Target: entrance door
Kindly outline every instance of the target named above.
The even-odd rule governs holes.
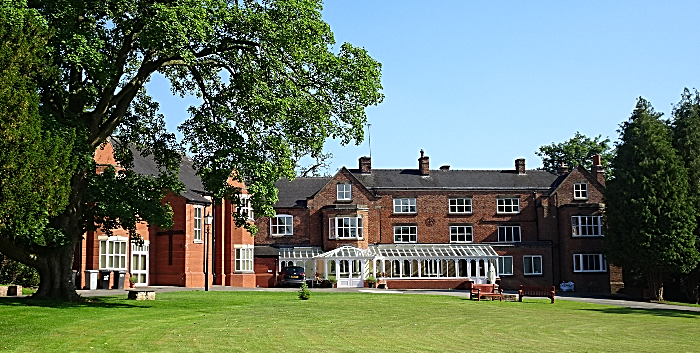
[[[363,270],[362,267],[362,260],[339,260],[338,283],[338,287],[364,287],[364,281],[362,277]]]
[[[136,280],[135,286],[147,286],[149,278],[148,274],[149,260],[149,242],[145,240],[143,245],[139,245],[135,243],[132,243],[132,247],[131,276],[137,277],[137,282]]]

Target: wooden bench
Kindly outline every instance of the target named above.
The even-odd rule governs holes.
[[[522,302],[523,296],[540,297],[546,297],[551,299],[551,303],[554,303],[555,288],[554,286],[548,287],[529,286],[525,286],[521,285],[519,291],[519,301]]]
[[[493,301],[493,299],[498,298],[501,302],[503,299],[502,289],[495,290],[495,284],[474,284],[472,283],[470,291],[470,299],[472,299],[475,295],[480,302],[481,297],[490,297]]]

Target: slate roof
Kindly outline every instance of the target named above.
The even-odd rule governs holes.
[[[362,174],[357,170],[349,170],[367,189],[383,188],[420,189],[431,188],[454,189],[473,189],[490,190],[501,189],[506,190],[510,189],[517,190],[548,190],[553,186],[558,176],[547,171],[537,170],[527,170],[525,175],[520,175],[514,170],[431,170],[429,176],[421,176],[417,169],[372,169],[370,174]]]
[[[307,177],[303,178],[297,178],[291,181],[285,178],[278,181],[275,185],[279,191],[278,195],[279,201],[273,206],[286,208],[297,207],[306,207],[307,203],[307,198],[313,196],[331,180],[331,177]]]
[[[391,189],[420,190],[440,189],[471,190],[550,190],[560,183],[562,178],[550,172],[539,170],[528,170],[525,175],[520,175],[514,170],[431,170],[429,176],[421,176],[417,169],[374,169],[368,174],[361,174],[358,169],[348,170],[369,190],[386,188]],[[330,181],[332,177],[305,177],[292,180],[282,179],[275,184],[279,191],[279,200],[274,207],[290,208],[295,207],[306,207],[308,198],[313,196]]]
[[[185,190],[179,194],[190,202],[197,203],[209,204],[212,203],[201,195],[206,192],[200,177],[196,175],[196,171],[193,164],[193,160],[184,154],[181,161],[178,177],[179,181],[183,183]],[[133,171],[141,175],[158,176],[159,172],[157,165],[152,155],[144,158],[135,148],[131,148],[134,158]]]

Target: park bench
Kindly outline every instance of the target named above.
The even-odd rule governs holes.
[[[473,299],[475,295],[480,302],[481,297],[490,297],[493,301],[493,299],[498,298],[501,302],[503,299],[502,290],[499,288],[497,291],[494,284],[476,284],[472,283],[470,291],[470,299]]]
[[[523,296],[540,297],[546,297],[551,299],[551,303],[554,303],[555,287],[553,286],[549,287],[529,286],[525,286],[521,285],[519,292],[519,301],[522,302]]]

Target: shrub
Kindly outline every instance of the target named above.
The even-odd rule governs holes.
[[[306,283],[303,283],[298,294],[299,299],[304,300],[308,300],[310,297],[311,293]]]
[[[329,276],[328,275],[327,280],[331,285],[332,287],[336,282],[337,284],[337,280],[335,276]]]
[[[12,260],[0,253],[0,284],[11,284],[20,285],[24,287],[36,287],[39,283],[39,277],[38,273],[34,268]]]
[[[370,284],[373,284],[377,283],[377,279],[374,276],[370,275],[366,278],[366,282]]]

